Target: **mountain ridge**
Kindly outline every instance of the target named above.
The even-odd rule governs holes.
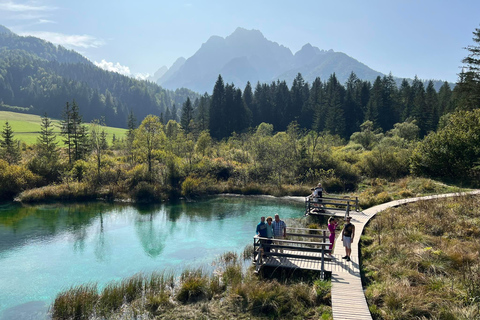
[[[331,74],[335,72],[340,82],[344,83],[353,70],[360,79],[373,81],[377,76],[384,76],[381,72],[376,71],[344,53],[328,50],[322,50],[307,43],[298,51],[293,54],[289,48],[268,39],[258,30],[249,30],[239,27],[234,32],[224,38],[219,36],[212,36],[190,57],[185,62],[176,72],[172,72],[168,78],[159,79],[158,83],[166,88],[171,89],[185,87],[198,92],[210,92],[219,74],[221,74],[225,82],[233,82],[238,88],[243,88],[247,83],[266,82],[281,80],[291,81],[298,73],[302,73],[307,82],[312,82],[317,77],[326,80]]]
[[[301,73],[305,81],[311,83],[318,77],[325,82],[334,72],[340,83],[344,84],[353,71],[359,79],[369,81],[373,83],[378,76],[382,77],[387,75],[372,69],[363,63],[343,52],[337,52],[332,49],[324,50],[307,43],[301,49],[294,53],[288,48],[268,39],[258,30],[249,30],[239,27],[234,32],[224,38],[216,35],[209,37],[207,41],[174,72],[169,70],[168,77],[163,76],[156,82],[165,88],[172,90],[183,87],[201,93],[206,92],[211,94],[216,80],[220,73],[225,83],[232,83],[237,87],[243,90],[247,82],[253,83],[268,83],[279,80],[290,84],[298,73]],[[438,91],[444,81],[432,79]],[[398,86],[404,78],[394,77]],[[410,78],[406,81],[412,82]],[[429,80],[422,80],[426,83]]]

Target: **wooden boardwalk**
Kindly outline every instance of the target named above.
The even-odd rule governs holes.
[[[467,193],[454,193],[405,199],[393,201],[369,208],[361,212],[349,212],[352,218],[352,222],[355,226],[355,237],[352,245],[351,262],[343,262],[337,270],[332,272],[331,283],[332,281],[332,288],[331,292],[332,298],[332,311],[334,319],[344,320],[354,320],[372,319],[362,287],[360,270],[358,245],[360,237],[367,222],[378,213],[389,208],[394,207],[413,202],[424,200],[429,200],[471,194],[480,194],[479,190]],[[334,257],[342,256],[345,251],[341,241],[341,234],[339,234],[335,240]],[[343,214],[337,214],[343,217]]]
[[[471,194],[480,194],[480,190],[464,193],[454,193],[421,197],[398,200],[393,201],[369,208],[362,212],[350,211],[348,215],[352,217],[352,222],[355,226],[355,237],[352,245],[351,262],[341,259],[345,254],[345,250],[342,244],[341,237],[341,231],[336,231],[338,232],[333,253],[330,259],[324,261],[324,270],[331,272],[332,289],[331,290],[333,319],[338,320],[370,320],[372,319],[364,293],[361,278],[358,246],[360,237],[367,222],[378,213],[389,208],[398,206],[417,201],[428,200],[450,197]],[[282,267],[280,266],[316,270],[320,270],[318,263],[309,260],[297,259],[296,261],[289,259],[274,259],[269,256],[268,265]],[[327,209],[327,215],[335,216],[339,218],[345,218],[345,211]],[[299,197],[294,200],[302,200]]]

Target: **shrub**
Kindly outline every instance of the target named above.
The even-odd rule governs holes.
[[[38,181],[39,181],[39,177],[34,174],[29,170],[21,166],[17,165],[10,165],[5,161],[0,159],[0,200],[12,200],[15,195],[24,190],[31,187],[35,186]]]
[[[200,179],[191,177],[189,175],[184,181],[181,188],[182,190],[182,195],[189,197],[194,196],[200,194],[200,186],[201,182]]]
[[[132,195],[132,197],[135,201],[140,202],[151,202],[155,201],[156,198],[155,187],[151,184],[147,182],[143,181],[141,181],[134,189]]]

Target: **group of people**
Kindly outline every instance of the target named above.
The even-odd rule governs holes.
[[[351,245],[353,241],[355,234],[355,226],[351,222],[351,218],[352,217],[348,216],[342,230],[342,238],[343,246],[345,247],[346,255],[341,258],[346,260],[351,262]],[[330,243],[329,250],[332,251],[335,238],[335,232],[338,225],[337,220],[333,217],[328,218],[328,230],[331,232],[329,237]]]
[[[264,244],[263,248],[265,252],[270,252],[270,246],[273,242],[273,239],[286,238],[286,223],[280,219],[279,215],[275,213],[274,219],[270,216],[266,218],[262,215],[261,219],[256,228],[256,233],[259,237],[267,239],[261,239],[261,243]],[[346,222],[342,230],[342,236],[343,246],[345,247],[346,255],[341,259],[351,260],[351,245],[355,235],[355,227],[351,222],[351,218],[350,216],[346,218]],[[335,234],[338,224],[338,223],[334,217],[330,217],[328,220],[328,230],[331,232],[329,237],[330,243],[329,250],[332,251],[335,239]]]
[[[266,244],[264,247],[264,252],[270,252],[270,247],[269,245],[273,243],[274,238],[286,238],[286,229],[287,227],[285,221],[281,220],[278,214],[275,214],[274,219],[274,222],[271,216],[267,217],[265,223],[265,218],[263,215],[261,218],[261,222],[257,225],[256,232],[260,237],[269,239],[262,240],[262,244]]]

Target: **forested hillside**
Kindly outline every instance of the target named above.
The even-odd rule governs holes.
[[[75,99],[82,108],[84,120],[88,122],[94,119],[104,118],[106,124],[119,127],[126,127],[128,114],[131,110],[138,117],[143,119],[147,114],[155,114],[159,115],[173,109],[175,105],[181,105],[187,97],[196,98],[196,94],[188,90],[182,89],[174,91],[167,91],[155,84],[130,78],[116,73],[105,71],[95,66],[79,54],[74,52],[33,37],[20,37],[4,28],[0,35],[0,107],[5,110],[13,110],[7,106],[20,107],[15,110],[42,115],[46,112],[50,117],[61,118],[63,108],[66,102]]]

